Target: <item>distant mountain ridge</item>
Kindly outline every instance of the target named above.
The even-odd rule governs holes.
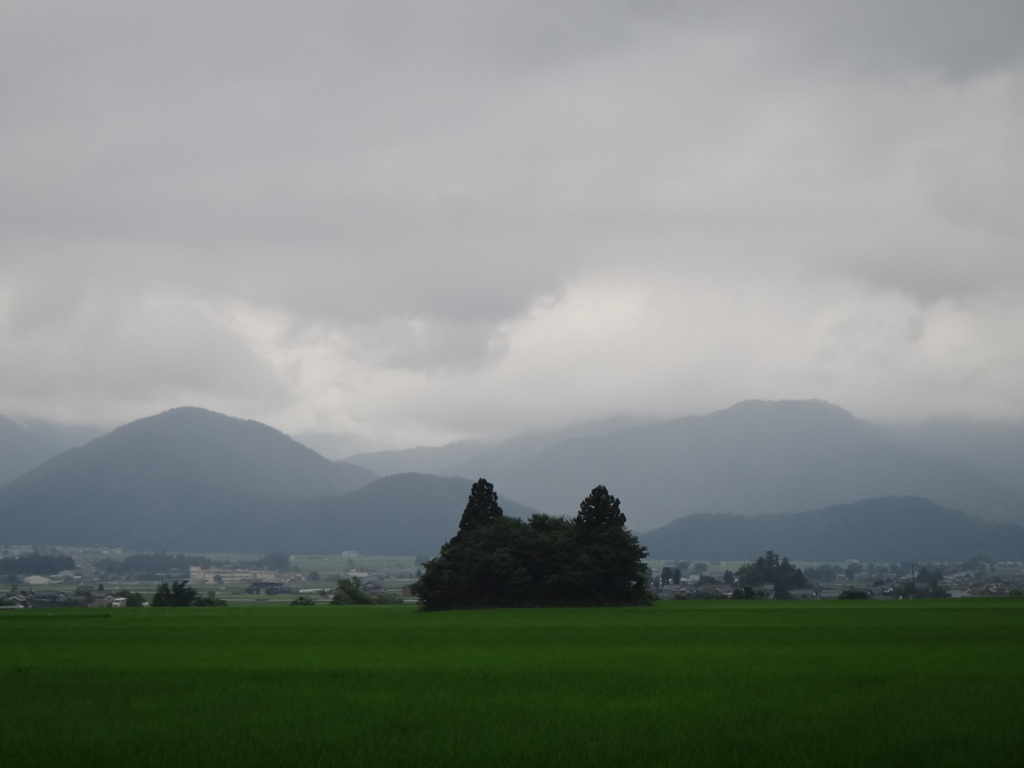
[[[835,562],[857,559],[866,562],[952,562],[965,560],[974,555],[988,555],[999,560],[1024,560],[1024,528],[1014,524],[984,521],[919,497],[883,497],[792,514],[751,517],[732,515],[699,514],[681,518],[641,536],[652,557],[662,559],[751,560],[769,548],[796,561]]]
[[[902,444],[913,449],[926,451],[971,468],[1014,490],[1024,492],[1024,422],[996,423],[981,423],[965,420],[943,419],[930,419],[925,421],[887,425],[887,430]]]
[[[920,449],[902,437],[821,401],[745,402],[712,414],[650,423],[609,421],[558,432],[527,435],[481,448],[465,442],[453,448],[377,456],[384,464],[400,467],[408,458],[435,463],[458,458],[463,477],[437,477],[422,473],[394,473],[379,479],[368,468],[330,461],[269,426],[195,408],[180,408],[139,420],[53,458],[0,487],[0,543],[96,545],[148,549],[259,551],[284,547],[315,552],[357,548],[411,548],[425,556],[451,535],[472,481],[481,476],[493,482],[512,515],[538,511],[571,517],[590,490],[601,483],[620,498],[631,531],[659,529],[678,518],[716,513],[735,516],[780,515],[882,497],[918,496],[947,508],[994,520],[1024,520],[1024,493],[1001,485],[976,469]]]
[[[429,557],[436,555],[442,544],[456,533],[472,484],[470,480],[417,473],[403,473],[378,479],[355,491],[340,497],[294,502],[286,519],[294,522],[291,531],[282,530],[276,540],[286,540],[292,543],[291,551],[307,553],[330,553],[351,548],[365,554],[414,554]],[[503,497],[498,498],[506,516],[526,518],[536,511]],[[255,551],[263,551],[268,547],[256,547]]]
[[[197,408],[177,408],[124,426],[80,448],[69,450],[0,488],[0,543],[118,546],[140,550],[334,553],[351,549],[367,554],[419,554],[430,558],[456,531],[472,482],[462,478],[445,478],[424,474],[399,474],[380,479],[364,468],[328,460],[276,430],[258,422],[239,419]],[[535,511],[503,497],[506,514],[526,517]]]
[[[494,447],[461,465],[473,471],[461,473],[468,477],[486,476],[498,491],[525,504],[551,514],[573,515],[579,500],[596,484],[604,484],[621,499],[631,527],[638,531],[653,529],[685,515],[716,513],[750,515],[787,513],[887,495],[918,495],[987,519],[1024,521],[1024,493],[1000,484],[973,467],[921,448],[882,427],[863,421],[836,405],[813,401],[746,401],[706,416],[691,416],[552,441],[533,452],[524,452],[513,460],[489,461],[491,455],[509,456]],[[401,467],[402,451],[387,457],[392,467]]]
[[[652,419],[624,416],[593,422],[589,422],[550,432],[526,432],[498,442],[458,441],[441,446],[424,446],[401,450],[390,450],[353,454],[346,461],[369,469],[380,475],[412,472],[475,478],[493,473],[497,468],[511,466],[563,441],[581,437],[599,436],[650,423]]]
[[[50,458],[53,454],[44,443],[21,426],[7,417],[0,415],[0,485],[15,479]]]
[[[177,408],[124,426],[79,448],[62,453],[0,488],[0,533],[5,543],[70,543],[152,547],[190,530],[228,530],[271,500],[295,500],[343,494],[366,485],[376,477],[364,468],[331,462],[269,426],[196,408]]]

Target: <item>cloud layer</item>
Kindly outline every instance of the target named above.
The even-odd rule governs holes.
[[[269,3],[5,3],[0,15],[0,360],[0,413],[114,424],[183,403],[266,421],[288,431],[343,432],[368,445],[403,445],[508,432],[625,412],[700,413],[746,398],[824,398],[876,419],[949,415],[1024,419],[1024,217],[1024,7],[1015,2],[701,4],[652,1],[520,3],[497,9],[470,2],[304,4],[298,8]]]

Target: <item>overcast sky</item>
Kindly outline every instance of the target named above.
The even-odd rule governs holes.
[[[701,414],[747,399],[825,398],[870,421],[949,415],[1024,419],[1024,2],[951,0],[827,2],[381,2],[0,2],[0,414],[112,426],[183,404],[266,422],[289,433],[338,432],[355,447],[402,447],[509,433],[626,413]]]

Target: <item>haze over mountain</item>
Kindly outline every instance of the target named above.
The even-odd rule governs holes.
[[[196,408],[178,408],[124,426],[80,448],[63,453],[0,488],[0,525],[5,543],[54,543],[165,547],[188,531],[227,531],[246,520],[246,512],[274,500],[293,500],[344,494],[374,480],[374,474],[364,468],[331,462],[271,427]]]
[[[624,429],[649,423],[653,420],[637,417],[621,416],[615,418],[575,425],[557,431],[524,433],[500,442],[460,441],[437,447],[431,446],[353,454],[346,461],[365,467],[380,475],[408,472],[416,472],[472,478],[493,474],[497,468],[512,466],[533,456],[563,441],[576,438],[601,436]]]
[[[1024,528],[1014,524],[984,521],[919,497],[883,497],[793,514],[750,517],[731,515],[698,514],[678,519],[640,537],[654,559],[689,559],[752,560],[768,548],[795,561],[838,562],[856,558],[864,562],[953,562],[965,560],[975,555],[988,555],[999,560],[1024,560]]]
[[[352,548],[364,554],[414,554],[430,557],[436,555],[441,545],[455,534],[473,482],[462,478],[405,472],[378,479],[355,491],[338,498],[323,498],[293,503],[287,516],[278,516],[296,524],[281,530],[276,540],[290,542],[291,552],[330,553]],[[504,497],[498,497],[505,515],[526,518],[536,511]],[[268,546],[256,547],[254,551],[269,551]]]
[[[22,427],[45,445],[50,452],[51,457],[70,449],[80,447],[110,432],[111,428],[105,428],[97,425],[81,424],[70,424],[47,419],[28,417],[20,417],[16,420]]]
[[[10,481],[42,463],[53,455],[52,451],[39,439],[14,421],[0,414],[0,485]]]
[[[529,514],[533,509],[571,517],[591,488],[602,483],[621,499],[629,528],[641,533],[687,515],[780,515],[884,496],[920,496],[946,507],[995,520],[1024,520],[1024,495],[957,461],[920,450],[905,437],[860,420],[839,407],[818,401],[747,402],[709,415],[624,427],[622,422],[602,422],[559,433],[530,434],[495,445],[458,444],[439,448],[365,455],[381,469],[409,464],[436,467],[452,460],[460,462],[439,470],[456,478],[404,472],[377,480],[368,468],[328,460],[271,427],[195,408],[180,408],[128,424],[80,448],[60,454],[0,488],[0,539],[2,543],[77,544],[153,549],[269,551],[282,548],[319,553],[344,549],[430,555],[454,531],[471,482],[482,475],[493,482],[510,514]]]
[[[887,425],[887,429],[903,444],[916,450],[923,450],[953,460],[987,475],[1003,485],[1024,492],[1024,422],[979,422],[960,419],[930,419],[923,421]]]
[[[976,469],[909,444],[883,428],[858,419],[838,406],[818,401],[746,401],[707,416],[683,418],[562,440],[516,461],[490,461],[503,453],[495,449],[443,471],[457,474],[461,467],[472,467],[471,476],[487,476],[504,495],[551,514],[573,514],[581,498],[595,485],[604,484],[621,499],[631,527],[648,531],[683,515],[710,513],[751,515],[788,513],[887,495],[919,495],[988,519],[1024,521],[1024,493],[1003,486]],[[401,466],[402,452],[388,456],[392,466]]]
[[[109,431],[95,426],[69,425],[37,418],[23,418],[16,421],[0,413],[0,486],[38,466],[47,460],[65,451],[85,444]]]

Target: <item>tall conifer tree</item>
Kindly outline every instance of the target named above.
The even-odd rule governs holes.
[[[503,516],[503,511],[498,502],[498,497],[491,483],[481,477],[472,487],[466,506],[459,524],[459,535],[463,534],[478,526],[487,524]]]

